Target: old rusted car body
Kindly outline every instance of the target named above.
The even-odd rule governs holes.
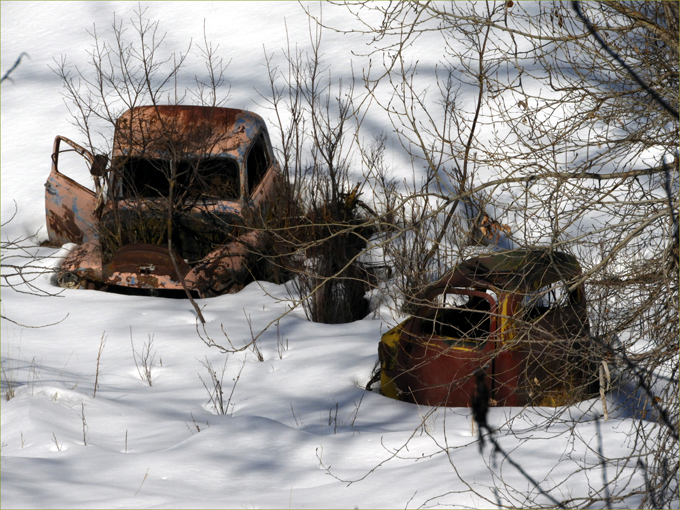
[[[470,407],[481,373],[490,395],[490,405],[505,406],[541,405],[554,406],[572,403],[593,396],[597,363],[593,346],[590,342],[586,301],[581,282],[581,270],[576,258],[568,254],[539,249],[506,251],[465,261],[414,298],[419,308],[414,315],[383,335],[379,344],[381,393],[393,398],[422,405],[460,407]]]
[[[264,120],[254,113],[230,108],[191,106],[144,106],[131,109],[121,115],[116,122],[111,157],[96,155],[64,137],[57,136],[54,143],[51,172],[45,184],[47,232],[52,245],[77,244],[62,263],[57,276],[59,285],[72,288],[76,287],[180,297],[188,291],[198,298],[240,290],[250,274],[249,261],[266,243],[260,226],[275,195],[279,171]],[[61,173],[59,155],[74,150],[88,161],[95,186],[92,190]]]

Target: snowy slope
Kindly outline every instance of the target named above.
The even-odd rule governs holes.
[[[192,307],[187,301],[116,295],[67,289],[57,297],[41,297],[3,289],[2,314],[27,327],[1,322],[2,395],[12,386],[16,396],[2,402],[1,507],[6,508],[209,508],[378,508],[431,506],[488,507],[494,504],[492,471],[514,486],[534,491],[516,470],[498,460],[496,467],[488,447],[481,456],[468,409],[430,409],[399,402],[363,390],[376,360],[379,336],[395,323],[388,313],[341,326],[309,323],[300,309],[290,311],[290,297],[284,286],[253,283],[238,294],[198,301],[207,320],[206,333],[218,343],[227,343],[222,327],[237,348],[251,340],[250,321],[255,334],[273,323],[257,342],[264,362],[250,349],[227,356],[200,340]],[[44,231],[44,190],[53,138],[58,133],[78,139],[61,98],[61,85],[48,66],[63,54],[81,65],[91,41],[85,29],[109,25],[113,14],[129,16],[137,4],[122,2],[2,2],[2,72],[6,72],[22,51],[30,55],[2,86],[2,221],[8,220],[17,204],[17,217],[1,231],[4,240]],[[201,37],[205,18],[208,36],[230,60],[231,106],[258,110],[252,99],[267,88],[263,48],[277,52],[285,43],[287,30],[293,42],[308,45],[308,21],[297,2],[172,2],[148,4],[149,13],[168,33],[169,51],[183,49],[191,37]],[[589,491],[585,473],[571,476],[581,464],[598,465],[595,424],[586,423],[570,439],[567,427],[546,430],[535,427],[550,410],[491,409],[490,423],[498,430],[499,441],[530,474],[548,488],[566,481],[559,491],[583,496]],[[629,420],[612,410],[613,419],[602,425],[603,450],[612,457],[626,454]],[[348,76],[353,39],[328,33],[324,48],[335,74]],[[204,365],[209,362],[220,375],[226,361],[224,380],[225,401],[232,394],[227,415],[218,415],[209,402],[210,377]],[[140,377],[134,358],[151,342],[151,385]],[[345,23],[342,10],[327,8],[324,15],[335,25]],[[42,248],[46,265],[55,265],[63,251]],[[47,275],[37,282],[42,289],[57,292]],[[488,499],[484,501],[470,491],[470,485]],[[101,339],[106,338],[96,372]]]

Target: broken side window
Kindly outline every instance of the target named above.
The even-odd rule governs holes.
[[[261,133],[253,143],[250,149],[247,159],[248,187],[251,194],[261,181],[270,165],[270,161],[265,142],[264,135]]]
[[[89,160],[81,155],[73,148],[62,140],[59,150],[57,170],[62,174],[91,191],[95,192],[95,182],[90,172],[90,164]]]
[[[541,316],[548,312],[556,310],[567,306],[577,301],[577,289],[570,294],[567,282],[561,280],[542,287],[535,291],[529,293],[524,296],[521,304],[528,320],[530,320]]]

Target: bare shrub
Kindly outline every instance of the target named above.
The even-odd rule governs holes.
[[[94,386],[93,394],[93,398],[95,398],[98,387],[99,373],[100,363],[102,351],[105,346],[107,337],[106,337],[104,332],[101,337],[100,344],[97,357],[96,370]],[[134,354],[134,347],[133,352]]]
[[[352,103],[353,85],[343,87],[326,72],[321,49],[321,32],[315,32],[310,52],[286,50],[284,54],[284,71],[273,64],[271,57],[267,58],[270,83],[270,97],[262,97],[277,119],[282,173],[281,198],[265,226],[274,243],[274,264],[296,275],[292,285],[309,319],[316,322],[341,323],[363,318],[370,310],[365,296],[370,282],[365,268],[358,259],[374,231],[370,208],[360,199],[362,184],[351,185],[349,159],[353,140],[355,111]]]
[[[232,400],[236,386],[237,385],[246,362],[245,357],[231,386],[231,390],[225,401],[224,388],[224,376],[227,366],[228,360],[228,356],[226,356],[220,375],[219,376],[209,360],[201,361],[201,365],[205,368],[209,375],[209,383],[206,383],[199,373],[199,377],[209,396],[209,403],[218,415],[225,415],[229,413],[230,405],[233,413],[233,407]]]
[[[8,401],[16,396],[16,386],[17,386],[15,369],[11,367],[7,366],[8,364],[6,357],[2,364],[2,379],[4,383],[4,390],[5,400]]]
[[[144,343],[142,348],[138,353],[135,349],[132,334],[132,328],[130,328],[131,344],[133,354],[133,358],[136,368],[141,380],[146,382],[152,387],[152,371],[154,364],[156,354],[156,350],[152,352],[154,335],[148,335],[148,341]]]

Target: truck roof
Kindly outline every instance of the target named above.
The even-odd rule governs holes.
[[[448,288],[455,287],[493,287],[512,292],[526,293],[561,280],[571,280],[581,276],[581,268],[577,259],[573,255],[544,248],[535,248],[526,250],[518,249],[499,252],[477,257],[463,261],[434,283],[427,287],[415,296],[415,302],[428,302]]]
[[[180,155],[208,155],[212,156],[229,155],[242,160],[251,142],[261,131],[266,129],[263,119],[258,114],[238,109],[217,107],[182,105],[146,105],[132,108],[123,113],[116,122],[114,141],[113,157],[124,156],[142,156],[150,153],[157,157],[167,154]]]

